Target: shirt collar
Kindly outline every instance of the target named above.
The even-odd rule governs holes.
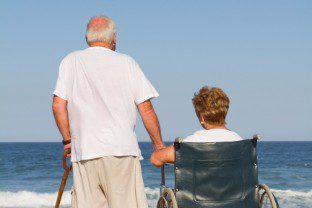
[[[113,51],[110,49],[105,47],[99,46],[93,46],[91,47],[86,48],[89,49],[98,49],[102,50]]]

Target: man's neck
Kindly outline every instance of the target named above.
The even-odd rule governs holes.
[[[93,42],[88,45],[91,47],[104,47],[109,49],[113,49],[111,47],[111,44],[110,43],[100,42]]]

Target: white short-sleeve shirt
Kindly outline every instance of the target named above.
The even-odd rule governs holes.
[[[71,159],[73,162],[108,156],[136,156],[141,157],[141,153],[138,144],[135,132],[136,120],[136,105],[150,99],[158,96],[157,92],[143,73],[136,61],[129,56],[115,52],[109,49],[102,47],[89,47],[87,49],[71,53],[64,58],[60,65],[59,74],[54,94],[68,102],[67,106],[68,110],[72,145]]]
[[[209,130],[203,130],[197,131],[192,135],[188,136],[187,138],[183,139],[183,142],[231,142],[243,140],[238,134],[232,131],[224,129],[211,129]]]

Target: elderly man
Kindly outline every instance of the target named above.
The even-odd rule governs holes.
[[[87,49],[71,53],[64,58],[61,63],[53,101],[53,109],[55,120],[63,138],[64,148],[71,148],[71,159],[73,166],[74,189],[72,195],[72,206],[80,208],[102,208],[106,207],[113,208],[147,208],[147,204],[139,159],[141,155],[135,132],[136,118],[136,107],[139,112],[152,141],[155,151],[164,148],[158,120],[150,100],[159,95],[145,76],[134,59],[126,55],[115,52],[116,44],[116,26],[111,18],[104,16],[96,16],[91,19],[87,25],[86,40],[89,46]]]

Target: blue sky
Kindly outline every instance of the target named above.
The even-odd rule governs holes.
[[[164,140],[172,141],[177,136],[185,137],[200,128],[191,103],[194,92],[204,85],[222,87],[232,99],[228,119],[229,128],[236,131],[244,137],[249,137],[255,133],[260,133],[264,140],[312,140],[312,57],[312,1],[161,1],[55,1],[7,1],[0,2],[1,37],[0,42],[0,115],[0,141],[60,141],[60,136],[54,122],[51,110],[52,95],[57,75],[59,62],[69,52],[87,47],[84,38],[85,27],[90,17],[99,14],[106,14],[116,21],[118,28],[117,51],[131,55],[138,61],[147,76],[161,94],[154,102],[161,123]],[[140,141],[149,141],[148,137],[139,121],[137,132]]]

